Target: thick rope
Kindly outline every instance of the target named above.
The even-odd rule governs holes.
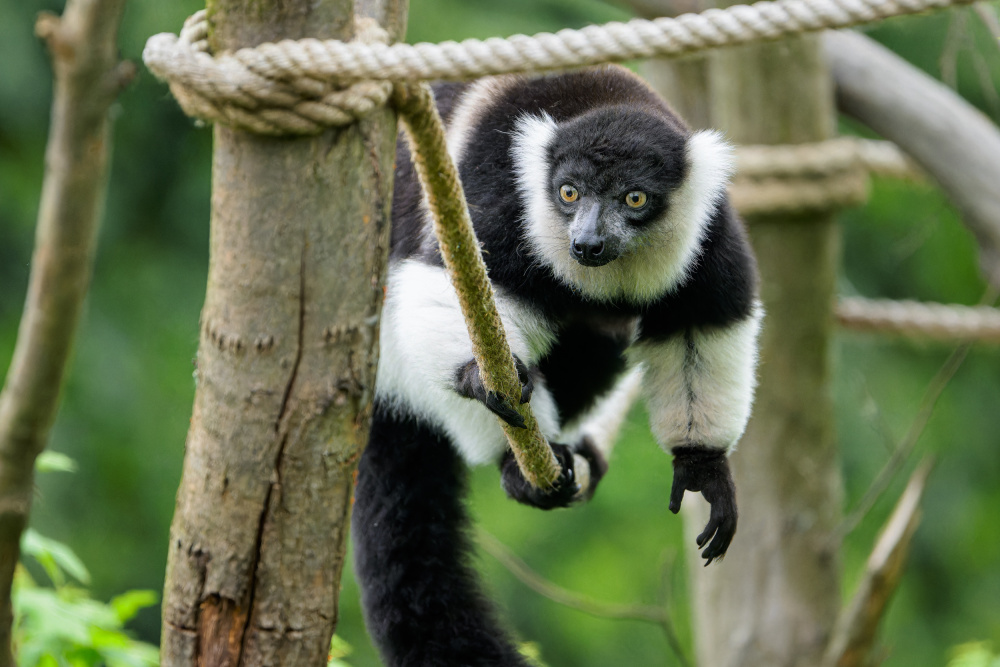
[[[785,145],[747,145],[736,147],[736,176],[730,187],[731,200],[739,212],[746,216],[767,215],[797,215],[861,205],[867,200],[869,189],[869,174],[917,179],[920,173],[892,142],[866,140],[852,137],[840,137],[834,139],[812,143]]]
[[[177,48],[196,58],[186,80],[167,78],[172,92],[187,115],[263,135],[306,135],[317,134],[326,128],[350,125],[371,112],[385,105],[392,91],[392,83],[387,81],[361,81],[348,86],[335,82],[318,80],[296,69],[290,61],[279,78],[268,78],[257,75],[252,70],[242,71],[240,77],[231,81],[220,77],[207,63],[225,62],[225,55],[216,60],[209,53],[207,12],[203,9],[187,19],[176,43]],[[383,43],[388,41],[389,35],[372,19],[357,17],[355,26],[356,38],[363,43]]]
[[[500,420],[524,477],[537,488],[550,489],[560,475],[560,466],[546,440],[540,431],[529,404],[520,404],[521,388],[514,362],[494,299],[493,291],[473,228],[459,176],[447,150],[444,129],[429,86],[425,84],[397,85],[393,101],[402,119],[412,147],[412,155],[429,204],[442,257],[457,293],[473,346],[473,351],[485,389],[499,395],[523,417],[526,428],[516,428]],[[583,491],[587,489],[589,465],[578,466],[576,471],[586,475],[587,480],[579,480]]]
[[[955,341],[972,341],[1000,343],[1000,310],[987,306],[971,306],[949,305],[908,301],[875,300],[856,297],[840,299],[836,312],[840,325],[855,330],[923,337],[933,339]]]
[[[474,78],[494,74],[555,70],[655,56],[672,56],[831,28],[842,28],[890,17],[968,3],[972,0],[777,0],[652,20],[639,19],[538,35],[413,45],[328,41],[309,39],[268,44],[211,57],[204,49],[205,14],[197,13],[180,38],[166,32],[149,38],[143,56],[148,67],[160,78],[169,81],[173,90],[183,89],[198,102],[191,107],[207,115],[215,106],[230,105],[238,111],[217,112],[226,117],[243,115],[244,110],[268,109],[263,126],[280,126],[288,133],[312,133],[314,124],[326,120],[325,99],[333,82],[379,79],[401,81]],[[310,96],[304,103],[296,93],[304,91]],[[217,116],[201,115],[214,121]]]

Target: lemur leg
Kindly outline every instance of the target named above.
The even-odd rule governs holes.
[[[368,445],[361,459],[352,520],[355,569],[360,584],[367,627],[387,667],[529,667],[497,619],[493,608],[482,593],[470,562],[472,547],[468,534],[469,519],[463,500],[466,490],[466,467],[455,449],[439,431],[411,417],[386,410],[384,404],[377,404]]]
[[[762,311],[758,304],[748,318],[724,327],[693,328],[665,340],[641,342],[635,346],[629,356],[645,364],[644,392],[653,432],[660,444],[673,453],[674,477],[670,501],[670,511],[679,512],[684,491],[700,492],[711,505],[710,521],[696,540],[707,564],[724,556],[736,532],[738,517],[735,486],[729,469],[727,457],[742,435],[749,417],[755,388],[756,342]]]

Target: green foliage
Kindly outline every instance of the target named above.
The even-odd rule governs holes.
[[[67,583],[67,578],[72,577],[82,582],[89,580],[89,573],[77,557],[67,546],[28,530],[22,541],[22,554],[35,558],[55,584],[54,588],[39,586],[23,566],[19,566],[15,575],[12,602],[15,616],[14,643],[19,667],[154,667],[159,664],[157,647],[131,638],[124,630],[125,623],[133,618],[140,609],[157,604],[157,595],[152,591],[130,591],[105,603],[92,599],[86,590]]]
[[[338,635],[334,635],[331,640],[331,645],[329,651],[329,657],[327,667],[351,667],[349,663],[343,660],[353,652],[351,645]]]
[[[947,667],[1000,667],[1000,654],[994,653],[992,649],[992,645],[988,642],[974,642],[961,645],[954,649],[952,658],[948,663]]]

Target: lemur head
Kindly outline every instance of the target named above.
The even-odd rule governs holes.
[[[722,197],[731,172],[730,148],[716,132],[690,132],[677,117],[660,110],[607,105],[558,123],[547,114],[522,116],[518,121],[512,147],[519,189],[524,205],[527,241],[538,262],[549,266],[557,277],[592,298],[642,302],[654,299],[680,284],[696,262],[701,239]]]

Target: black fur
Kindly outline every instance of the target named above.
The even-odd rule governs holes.
[[[499,625],[491,606],[480,590],[467,556],[472,549],[467,531],[469,522],[462,500],[466,485],[466,467],[445,437],[414,419],[396,415],[376,404],[369,442],[360,463],[352,523],[356,573],[361,586],[367,628],[387,665],[406,667],[528,667]]]
[[[501,460],[500,465],[502,487],[509,497],[521,503],[545,510],[567,507],[574,503],[588,501],[594,494],[598,484],[608,469],[607,462],[589,438],[584,437],[575,448],[556,443],[549,443],[563,471],[552,488],[544,491],[535,488],[524,478],[512,452],[507,450]],[[574,453],[580,455],[587,461],[590,471],[590,480],[586,489],[581,489],[579,481],[576,476]]]
[[[658,341],[702,327],[722,327],[750,317],[756,296],[756,266],[741,224],[727,203],[720,205],[710,220],[698,256],[685,281],[652,303],[604,302],[585,297],[531,254],[524,224],[525,210],[516,185],[511,145],[519,117],[544,111],[560,125],[548,157],[564,171],[549,174],[555,193],[563,179],[579,180],[605,201],[621,201],[624,187],[641,187],[650,197],[642,211],[619,206],[618,214],[638,228],[661,216],[670,207],[670,196],[687,175],[685,152],[690,129],[649,89],[620,68],[599,68],[536,78],[507,80],[503,93],[482,110],[458,165],[472,219],[492,282],[505,293],[536,308],[557,331],[557,340],[537,366],[565,424],[585,413],[625,369],[624,350],[635,340]],[[525,666],[482,595],[469,562],[468,520],[462,505],[465,471],[458,454],[440,430],[377,404],[369,444],[361,461],[353,523],[357,566],[369,630],[388,664],[395,667]],[[723,556],[736,529],[735,491],[724,452],[693,443],[673,450],[675,477],[669,505],[676,512],[685,490],[700,491],[712,504],[711,521],[697,541],[700,547],[714,537],[702,555],[710,562]],[[392,259],[414,258],[438,266],[441,258],[426,236],[420,190],[405,141],[399,141],[393,209]],[[503,487],[513,499],[545,509],[565,506],[578,499],[572,451],[590,461],[592,479],[583,496],[590,497],[608,465],[587,439],[573,445],[553,445],[564,472],[553,491],[539,492],[525,482],[509,451],[500,462]],[[458,394],[479,400],[511,422],[502,406],[492,405],[478,378],[478,367],[472,362],[456,369],[455,387]],[[442,117],[448,122],[467,84],[442,84],[434,89]]]
[[[735,502],[735,487],[724,450],[697,445],[686,445],[672,448],[674,473],[669,508],[675,514],[679,511],[685,490],[701,492],[711,506],[709,522],[704,530],[696,539],[697,546],[702,547],[714,536],[711,543],[702,553],[706,567],[715,560],[723,558],[736,532],[738,512]]]

